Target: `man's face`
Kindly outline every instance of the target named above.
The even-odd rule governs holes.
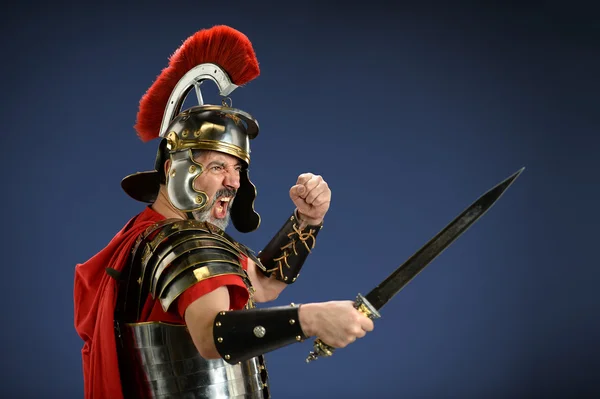
[[[203,166],[203,173],[194,181],[194,189],[207,193],[208,199],[208,204],[201,212],[194,212],[194,216],[197,220],[206,221],[224,230],[227,226],[229,222],[231,206],[236,193],[240,185],[240,172],[242,165],[239,159],[230,155],[214,151],[203,151],[195,160]]]

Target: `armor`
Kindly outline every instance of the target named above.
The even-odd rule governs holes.
[[[206,360],[199,355],[187,331],[185,326],[162,323],[131,323],[123,329],[123,341],[129,357],[122,360],[122,380],[128,382],[124,393],[126,398],[148,397],[157,398],[244,398],[260,399],[269,397],[266,371],[263,357],[256,357],[232,365],[224,362],[222,359]]]
[[[263,309],[250,309],[242,311],[222,311],[216,316],[213,329],[213,336],[216,348],[223,358],[230,364],[247,361],[252,357],[261,355],[296,342],[303,342],[306,338],[298,320],[298,307],[292,304],[288,307],[284,306],[274,307]]]
[[[274,275],[277,280],[290,284],[294,283],[299,276],[300,271],[305,261],[315,246],[318,233],[323,228],[323,223],[317,226],[310,225],[306,226],[302,225],[294,212],[287,220],[278,232],[258,255],[264,268],[260,268],[266,276]]]
[[[284,346],[306,339],[299,322],[297,306],[256,309],[252,295],[253,289],[249,278],[241,264],[241,258],[246,255],[256,261],[259,268],[264,268],[250,250],[213,225],[193,220],[168,219],[150,227],[137,240],[126,268],[122,271],[115,314],[115,323],[119,345],[118,352],[124,391],[127,397],[172,397],[228,398],[239,396],[257,398],[268,398],[267,375],[263,354]],[[180,294],[198,282],[216,276],[226,274],[239,276],[244,282],[251,296],[244,309],[218,313],[215,318],[213,330],[215,345],[222,358],[208,361],[200,356],[186,327],[162,322],[137,322],[148,294],[160,302],[163,310],[168,311]]]

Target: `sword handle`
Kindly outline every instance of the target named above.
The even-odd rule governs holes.
[[[312,361],[316,360],[320,357],[329,357],[333,355],[335,348],[325,343],[319,339],[316,339],[313,345],[313,351],[309,353],[308,357],[306,358],[306,362],[309,363]],[[366,316],[373,320],[377,319],[381,317],[379,313],[371,304],[366,298],[359,293],[353,305],[357,310]]]

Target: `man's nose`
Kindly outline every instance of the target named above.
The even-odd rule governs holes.
[[[236,190],[240,187],[240,177],[238,172],[236,171],[231,171],[225,174],[225,179],[224,184],[227,188],[231,189]]]

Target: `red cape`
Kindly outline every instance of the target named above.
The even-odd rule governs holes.
[[[74,293],[75,328],[84,342],[82,350],[84,385],[84,399],[123,399],[122,394],[113,321],[116,298],[116,282],[104,271],[108,267],[121,271],[128,255],[138,236],[147,228],[156,222],[165,218],[149,207],[139,214],[131,226],[126,226],[118,232],[106,247],[86,262],[76,266],[75,270]]]

